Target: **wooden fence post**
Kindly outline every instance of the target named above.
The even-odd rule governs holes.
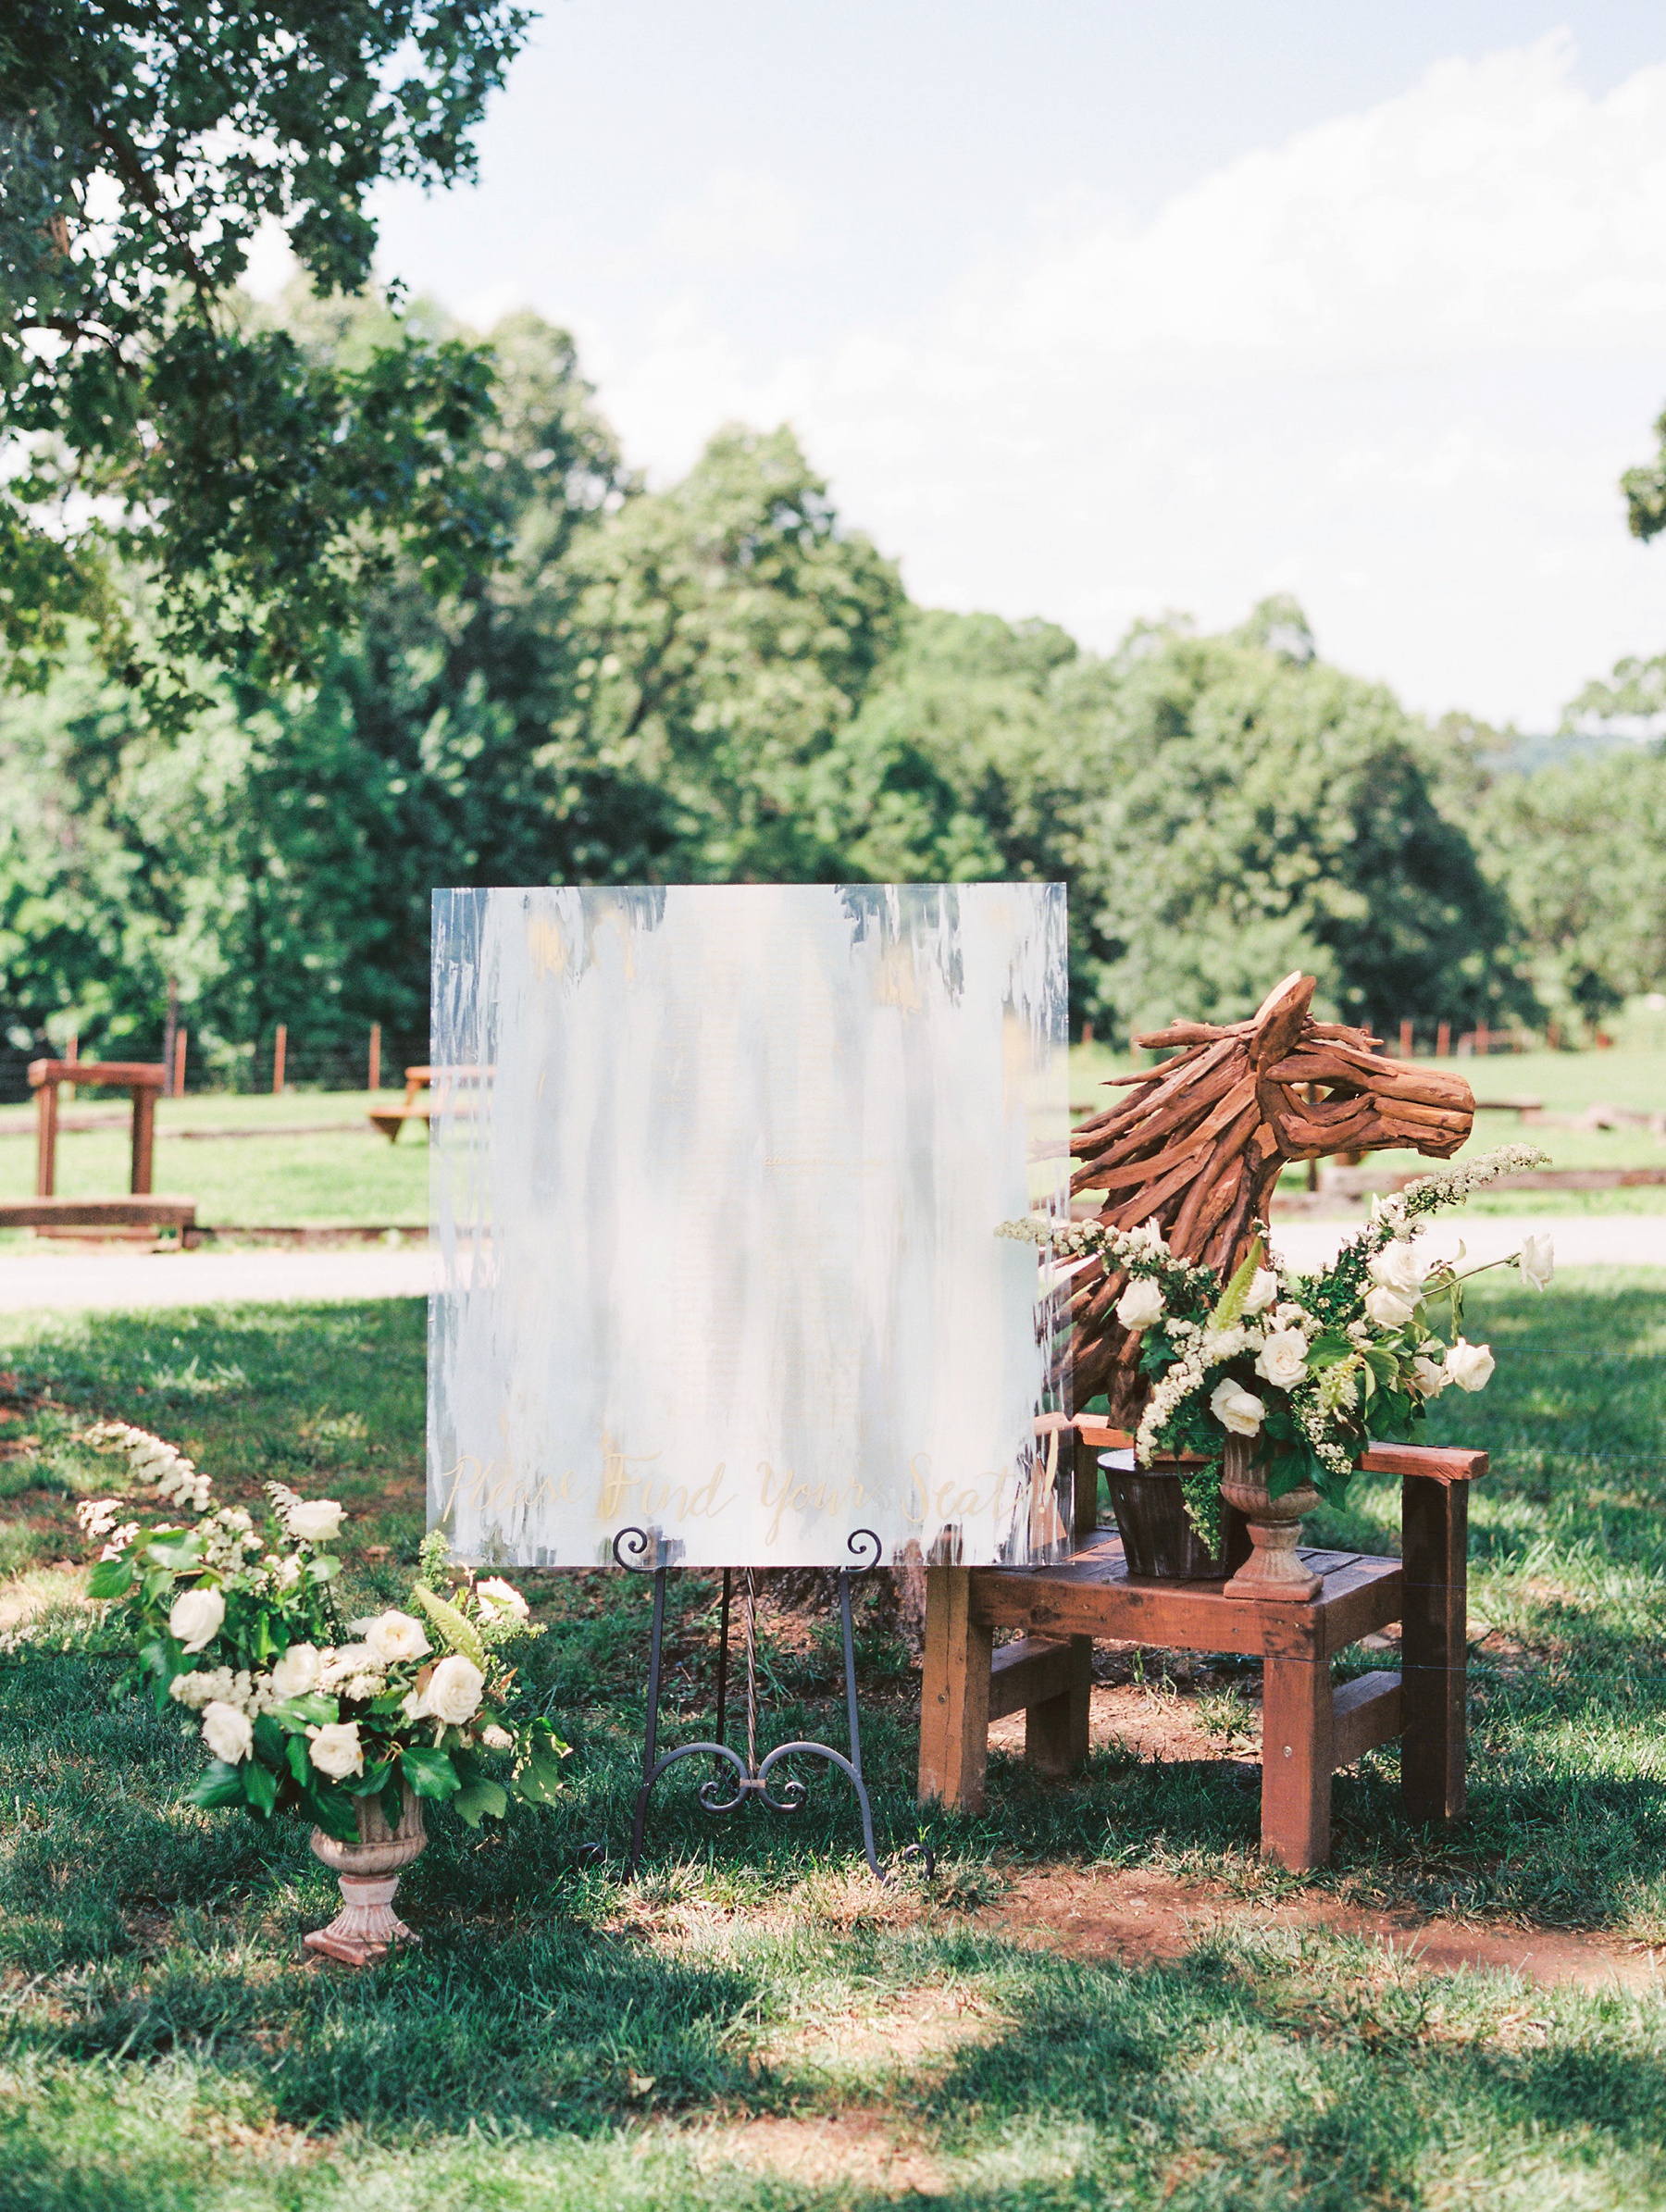
[[[184,1094],[189,1030],[182,1026],[176,1030],[170,1095],[176,1098]]]
[[[1414,1036],[1412,1020],[1402,1018],[1399,1028],[1399,1056],[1402,1061],[1410,1061],[1413,1056]]]
[[[368,1054],[367,1090],[372,1093],[379,1092],[380,1085],[381,1025],[379,1021],[370,1024]]]
[[[37,1089],[37,1156],[36,1196],[45,1198],[55,1196],[56,1153],[59,1089],[56,1081],[44,1081]]]
[[[1438,1024],[1436,1032],[1436,1057],[1449,1057],[1451,1034],[1449,1022],[1443,1021]]]
[[[276,1025],[273,1081],[273,1095],[280,1095],[283,1090],[287,1043],[287,1025],[280,1023]]]
[[[68,1039],[65,1057],[71,1064],[79,1059],[79,1033],[72,1033]],[[76,1095],[75,1086],[71,1082],[68,1089],[68,1099],[70,1103],[74,1102]]]

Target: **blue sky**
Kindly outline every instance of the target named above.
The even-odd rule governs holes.
[[[480,137],[480,184],[434,200],[398,191],[382,199],[383,267],[479,325],[523,303],[570,327],[633,459],[665,481],[725,418],[794,422],[850,522],[871,530],[928,602],[1055,616],[1103,648],[1136,616],[1185,608],[1209,625],[1235,620],[1267,590],[1297,591],[1326,652],[1436,713],[1450,705],[1547,727],[1569,694],[1623,652],[1666,649],[1666,555],[1627,539],[1614,477],[1651,449],[1650,421],[1666,403],[1666,15],[1636,6],[1078,5],[927,0],[562,0],[546,9]]]

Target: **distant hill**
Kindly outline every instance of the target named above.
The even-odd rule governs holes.
[[[1626,748],[1636,748],[1652,741],[1648,737],[1610,729],[1540,735],[1520,734],[1499,745],[1497,751],[1487,750],[1486,764],[1497,774],[1531,774],[1539,769],[1598,756]]]

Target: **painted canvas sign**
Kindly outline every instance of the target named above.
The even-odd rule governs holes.
[[[907,1549],[977,1563],[1053,1557],[1067,1545],[1070,1478],[1038,1416],[1063,1409],[1054,1293],[1031,1248],[994,1235],[1001,1220],[1067,1203],[1066,903],[1058,885],[488,889],[437,892],[434,902],[432,1218],[443,1284],[430,1305],[429,1512],[464,1559],[541,1567],[601,1564],[623,1530],[642,1531],[650,1564],[850,1565],[853,1532],[872,1530],[889,1559]]]

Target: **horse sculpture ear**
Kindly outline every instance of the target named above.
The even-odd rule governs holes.
[[[1306,1021],[1317,979],[1304,975],[1298,969],[1283,979],[1265,998],[1251,1022],[1254,1036],[1253,1055],[1258,1066],[1267,1067],[1285,1058],[1293,1048]]]

